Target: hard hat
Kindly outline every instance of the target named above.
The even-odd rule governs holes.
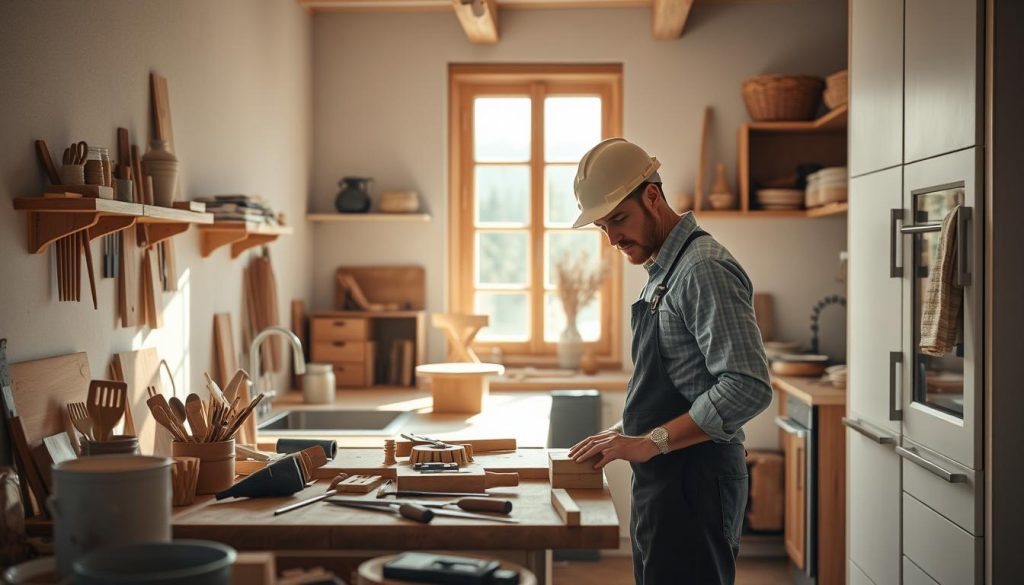
[[[656,172],[660,166],[660,162],[654,157],[649,156],[643,149],[621,138],[611,138],[603,141],[586,153],[580,161],[574,183],[574,191],[581,214],[573,224],[573,228],[583,227],[605,216],[642,183],[653,178],[656,182],[661,181]]]

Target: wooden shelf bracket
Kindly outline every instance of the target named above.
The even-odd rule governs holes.
[[[234,241],[231,245],[231,255],[232,259],[236,258],[242,254],[246,250],[266,244],[274,241],[278,238],[278,234],[250,234],[242,240]]]
[[[57,240],[82,230],[90,228],[96,225],[101,217],[99,213],[55,213],[29,212],[28,225],[28,245],[30,253],[39,254],[44,252],[50,244]]]

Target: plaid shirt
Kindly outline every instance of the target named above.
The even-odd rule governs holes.
[[[696,424],[717,442],[743,443],[742,425],[768,407],[772,397],[767,361],[752,307],[752,285],[745,271],[726,249],[710,236],[694,239],[667,283],[668,289],[658,308],[660,350],[669,376],[678,390],[692,405],[689,412]],[[650,277],[640,297],[648,301],[684,242],[698,226],[691,212],[683,215],[662,246],[656,258],[644,265]]]

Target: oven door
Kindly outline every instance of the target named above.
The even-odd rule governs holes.
[[[785,492],[784,541],[787,552],[795,567],[795,582],[802,585],[814,582],[817,562],[816,503],[816,450],[812,407],[787,397],[786,415],[775,417],[775,423],[785,433],[782,437],[785,466]]]
[[[980,469],[982,464],[980,431],[982,411],[982,325],[983,211],[979,205],[981,152],[977,149],[969,149],[905,166],[905,177],[903,239],[904,352],[899,363],[902,367],[902,431],[905,436],[971,469]],[[960,209],[956,245],[951,255],[955,260],[954,280],[964,288],[958,316],[948,324],[957,331],[955,345],[939,357],[921,352],[922,320],[925,304],[929,299],[928,284],[940,251],[941,227],[948,214],[958,205]]]

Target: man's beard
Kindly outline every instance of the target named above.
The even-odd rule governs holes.
[[[655,218],[651,212],[641,202],[641,209],[644,216],[642,234],[649,240],[644,243],[634,240],[628,240],[620,242],[617,246],[631,264],[637,265],[641,265],[647,262],[653,255],[654,249],[650,242],[656,237],[654,233],[657,227],[657,223]],[[622,249],[631,245],[635,248],[628,253]]]

